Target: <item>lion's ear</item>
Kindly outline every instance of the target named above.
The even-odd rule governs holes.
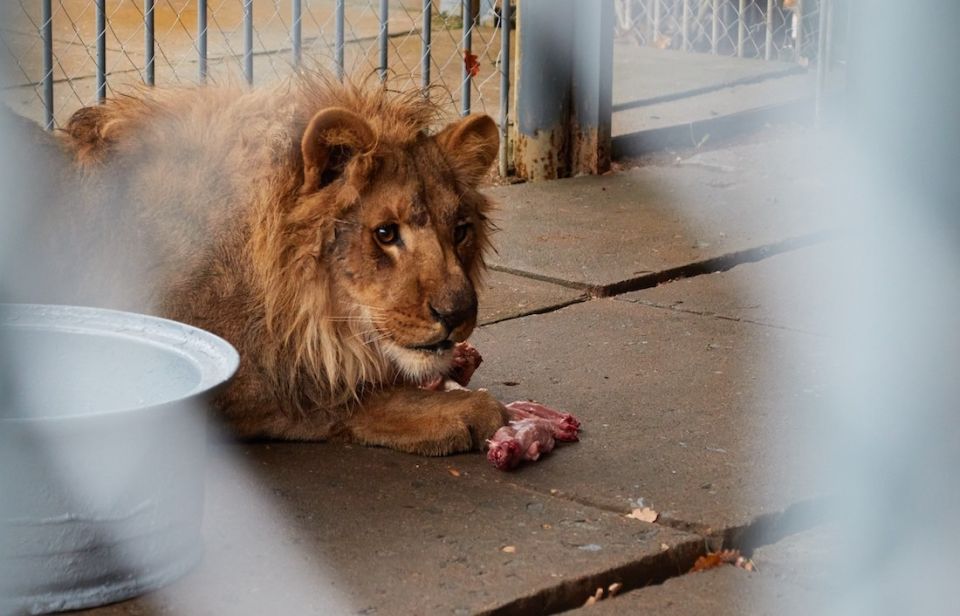
[[[476,185],[484,176],[497,156],[499,149],[499,133],[497,125],[487,114],[473,114],[449,125],[436,135],[436,140],[454,166],[470,184]]]
[[[307,126],[301,141],[301,147],[304,165],[304,181],[301,192],[311,192],[326,186],[342,173],[350,159],[360,153],[368,152],[374,147],[376,139],[373,130],[365,120],[350,110],[335,107],[323,110],[315,114]]]

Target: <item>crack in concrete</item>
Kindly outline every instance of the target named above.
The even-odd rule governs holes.
[[[826,334],[814,331],[786,326],[752,319],[730,316],[704,310],[697,310],[685,308],[681,308],[676,306],[643,300],[631,300],[614,297],[616,301],[636,304],[656,309],[667,310],[680,313],[738,323],[743,323],[796,333],[813,336],[820,338],[829,338]]]
[[[782,510],[758,515],[745,524],[729,526],[721,529],[712,529],[702,524],[662,515],[652,524],[692,534],[696,538],[673,545],[655,555],[650,555],[612,568],[583,575],[514,599],[504,604],[478,613],[491,616],[507,616],[534,613],[550,615],[578,608],[599,588],[607,588],[614,583],[622,584],[621,594],[661,584],[670,579],[688,575],[696,559],[709,552],[724,549],[736,549],[749,558],[757,548],[776,543],[787,537],[809,530],[827,521],[830,509],[827,496],[797,502]],[[543,497],[560,499],[609,513],[624,515],[627,511],[558,490],[546,492],[532,487],[495,479],[496,483],[505,483],[514,489]]]
[[[743,264],[759,262],[771,257],[829,241],[838,235],[839,231],[822,231],[741,250],[653,272],[644,273],[643,275],[604,285],[574,282],[505,266],[488,266],[492,270],[584,292],[585,296],[485,322],[480,326],[487,326],[533,315],[545,314],[594,299],[613,298],[631,292],[639,291],[677,280],[726,271]],[[720,318],[733,321],[754,323],[771,327],[782,327],[765,323],[716,315],[710,315],[691,310],[675,309],[679,311]],[[653,303],[638,301],[638,303],[658,308],[674,309]],[[801,330],[794,330],[804,333],[815,334]]]

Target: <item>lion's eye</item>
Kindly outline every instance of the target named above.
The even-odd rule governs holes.
[[[458,244],[462,243],[467,237],[472,227],[472,223],[463,223],[456,226],[454,230],[454,242]]]
[[[395,224],[387,224],[379,226],[374,230],[374,234],[378,242],[383,245],[393,245],[397,243],[400,237],[399,232],[399,227]]]

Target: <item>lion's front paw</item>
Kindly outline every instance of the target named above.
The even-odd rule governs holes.
[[[460,391],[443,392],[409,389],[391,392],[370,401],[344,424],[346,437],[361,443],[384,446],[412,453],[435,456],[482,449],[489,438],[509,420],[506,408],[486,392]]]

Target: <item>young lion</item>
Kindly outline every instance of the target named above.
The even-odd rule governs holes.
[[[274,89],[199,88],[148,91],[77,111],[67,126],[62,140],[82,173],[83,193],[98,195],[77,206],[98,221],[104,246],[91,262],[93,268],[109,272],[122,263],[125,298],[106,300],[92,293],[87,302],[139,308],[204,328],[229,340],[241,353],[241,366],[235,379],[215,403],[240,436],[297,439],[340,438],[434,456],[479,448],[507,420],[504,407],[483,391],[436,392],[416,386],[451,370],[452,345],[469,337],[477,321],[476,287],[489,241],[491,202],[475,189],[499,151],[498,130],[488,115],[471,115],[430,135],[435,110],[418,92],[399,94],[334,83],[308,73]]]

